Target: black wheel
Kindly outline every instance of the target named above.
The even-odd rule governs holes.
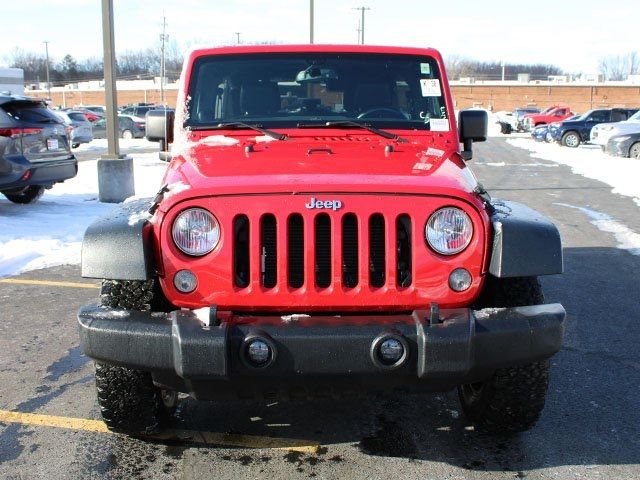
[[[581,143],[581,139],[579,133],[575,131],[570,131],[565,133],[562,137],[561,141],[562,145],[567,147],[574,148],[578,147]]]
[[[6,193],[2,192],[6,197],[6,198],[15,203],[22,204],[27,204],[32,203],[38,200],[43,194],[45,190],[45,186],[31,185],[18,192]]]
[[[96,363],[96,384],[98,401],[104,421],[110,430],[135,435],[152,433],[158,430],[174,411],[177,404],[177,392],[165,390],[156,387],[149,372],[122,367]],[[167,302],[152,281],[132,281],[104,280],[101,291],[101,304],[108,307],[144,311],[165,309]]]
[[[133,139],[134,137],[132,130],[126,129],[122,131],[122,138],[125,139]]]
[[[72,148],[77,148],[81,145],[78,143],[74,143],[70,146],[72,146]]]
[[[630,147],[629,154],[629,158],[636,159],[640,159],[640,142],[636,142]]]
[[[545,360],[523,365],[498,369],[486,380],[457,387],[462,409],[466,416],[478,429],[493,433],[513,433],[528,430],[536,423],[544,407],[549,377],[549,360]],[[536,277],[527,277],[498,279],[489,275],[486,281],[481,295],[477,302],[476,308],[509,307],[540,304],[544,302],[544,296],[539,282]]]

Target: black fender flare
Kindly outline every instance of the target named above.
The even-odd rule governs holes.
[[[101,278],[123,280],[148,280],[153,278],[156,270],[151,237],[152,227],[148,220],[151,216],[148,211],[154,202],[149,198],[143,198],[125,203],[115,208],[105,216],[92,223],[87,229],[84,236],[82,247],[81,276],[89,278]]]
[[[563,272],[563,259],[561,238],[557,227],[548,219],[536,211],[519,203],[502,200],[496,200],[491,202],[495,210],[491,215],[493,241],[490,256],[489,273],[496,277],[504,278],[509,277],[521,277],[559,274]]]

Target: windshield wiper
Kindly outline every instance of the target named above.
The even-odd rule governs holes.
[[[278,133],[261,127],[261,125],[257,124],[249,124],[242,122],[228,122],[226,123],[221,123],[214,125],[199,125],[190,127],[193,130],[226,129],[242,128],[254,130],[259,132],[266,136],[279,140],[285,140],[289,137],[285,134]]]
[[[336,127],[356,127],[365,129],[373,133],[381,136],[385,138],[394,140],[400,143],[409,143],[406,139],[390,132],[373,127],[370,124],[357,122],[349,120],[343,120],[339,121],[328,121],[324,123],[316,124],[298,124],[297,128],[313,128]]]

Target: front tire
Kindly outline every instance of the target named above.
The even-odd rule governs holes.
[[[544,407],[549,377],[549,360],[544,360],[529,364],[499,369],[495,371],[491,377],[483,381],[459,386],[458,393],[462,409],[466,416],[478,429],[493,433],[512,433],[526,431],[535,425]],[[537,277],[506,278],[502,279],[490,276],[486,280],[483,289],[475,308],[510,307],[543,304],[544,296]]]
[[[629,158],[634,159],[640,159],[640,142],[636,142],[630,147],[629,154]]]
[[[44,186],[35,185],[31,185],[22,190],[17,193],[4,193],[5,197],[14,203],[21,204],[26,204],[33,203],[39,199],[43,194],[45,190]]]
[[[581,144],[581,139],[579,133],[575,131],[569,131],[564,134],[561,141],[563,146],[572,148],[576,148]]]
[[[157,388],[153,383],[151,373],[124,367],[103,364],[96,362],[96,384],[98,401],[103,418],[108,428],[113,431],[135,435],[143,435],[156,432],[175,410],[177,403],[177,393]],[[153,281],[134,281],[104,280],[101,291],[101,304],[106,307],[130,310],[146,311],[166,308],[167,301],[157,289]]]
[[[125,139],[133,139],[134,137],[133,132],[130,130],[127,129],[122,132],[122,138]]]

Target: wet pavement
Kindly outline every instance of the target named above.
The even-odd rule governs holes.
[[[475,146],[474,171],[493,196],[521,201],[544,213],[559,225],[565,249],[565,275],[542,278],[548,302],[563,302],[568,314],[564,349],[553,358],[551,383],[546,407],[536,428],[517,436],[489,437],[473,431],[462,416],[454,392],[434,395],[387,394],[351,399],[264,404],[251,402],[199,402],[184,398],[170,428],[192,438],[181,440],[179,434],[167,440],[142,440],[114,434],[76,429],[0,421],[0,479],[60,478],[314,478],[509,479],[640,478],[640,356],[638,327],[640,318],[639,257],[617,248],[614,235],[598,230],[584,213],[566,205],[584,207],[607,214],[636,232],[640,232],[639,208],[631,199],[614,194],[602,183],[572,174],[569,168],[530,158],[526,152],[507,145],[503,139],[494,139]],[[93,380],[93,364],[79,352],[75,316],[78,306],[96,300],[98,289],[26,284],[0,283],[0,411],[36,415],[28,419],[72,418],[100,420]],[[66,266],[24,273],[18,279],[96,283],[79,277],[79,266]],[[280,439],[291,448],[268,448],[265,437]],[[220,445],[226,437],[239,447]],[[505,166],[489,165],[505,161]]]

